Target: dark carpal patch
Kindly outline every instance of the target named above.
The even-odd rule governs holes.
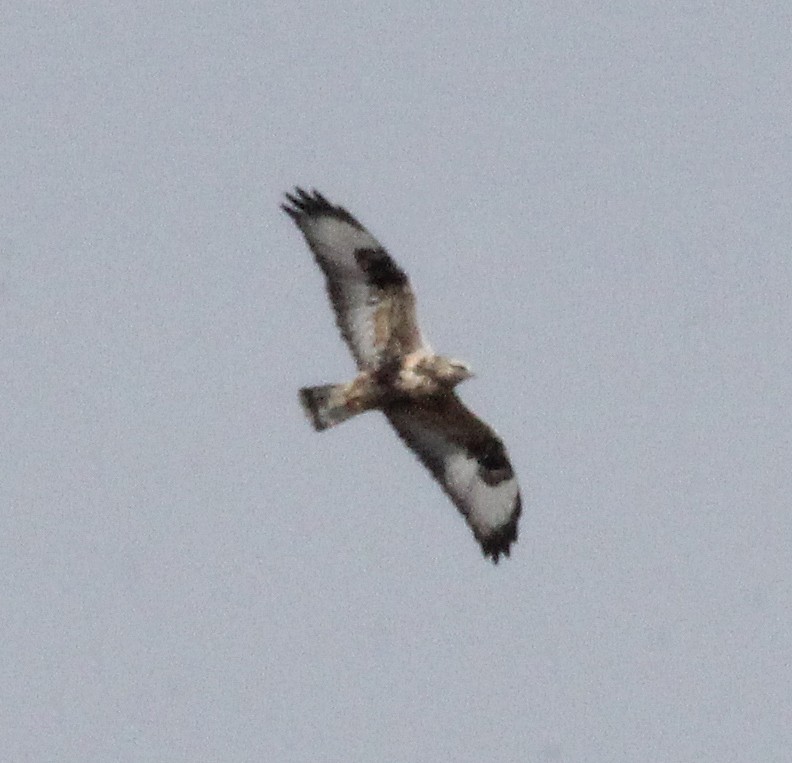
[[[479,465],[479,474],[487,485],[493,486],[513,477],[513,471],[502,443],[499,439],[493,438],[483,443],[481,447],[474,453]]]
[[[297,187],[294,195],[287,193],[285,195],[290,205],[285,204],[281,205],[282,210],[286,213],[299,225],[303,217],[312,217],[327,216],[334,217],[346,223],[361,231],[365,228],[343,207],[331,204],[324,196],[314,189],[312,194],[306,192],[301,188]]]
[[[354,251],[356,261],[366,275],[368,283],[375,288],[384,289],[391,287],[399,287],[408,283],[406,275],[383,248],[361,248]]]

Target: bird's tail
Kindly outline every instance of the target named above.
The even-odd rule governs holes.
[[[350,384],[330,384],[300,389],[299,393],[301,404],[316,430],[320,431],[339,424],[358,413],[362,412],[360,407],[349,405],[348,393]]]

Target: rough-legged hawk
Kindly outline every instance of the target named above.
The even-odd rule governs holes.
[[[301,401],[316,430],[323,430],[365,411],[379,409],[440,484],[467,521],[485,553],[497,562],[501,553],[508,556],[511,543],[516,540],[521,501],[518,485],[502,442],[493,430],[466,408],[454,392],[454,386],[473,375],[465,363],[434,354],[422,335],[416,316],[415,299],[407,277],[378,241],[344,208],[332,204],[318,192],[307,193],[298,187],[282,208],[298,225],[326,278],[326,284],[340,330],[358,364],[359,374],[351,383],[317,386],[300,390]]]

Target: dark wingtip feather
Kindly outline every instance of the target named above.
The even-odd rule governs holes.
[[[296,222],[298,222],[300,217],[300,212],[297,210],[290,207],[285,204],[281,204],[280,208],[287,214]]]
[[[360,230],[364,230],[363,226],[343,207],[332,204],[320,193],[315,188],[309,193],[297,185],[292,193],[286,192],[284,195],[289,204],[282,204],[281,208],[299,225],[303,218],[312,218],[324,216],[334,217],[347,223]]]

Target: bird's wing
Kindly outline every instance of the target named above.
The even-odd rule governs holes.
[[[400,437],[430,471],[466,519],[485,554],[497,562],[500,554],[509,555],[510,546],[517,538],[517,524],[521,509],[521,499],[518,484],[503,444],[494,431],[462,404],[454,393],[404,401],[384,407],[384,412]]]
[[[361,370],[377,368],[386,362],[427,346],[417,322],[415,299],[406,275],[377,240],[344,208],[333,205],[317,191],[308,193],[298,187],[293,194],[285,194],[288,202],[281,207],[297,223],[326,278],[327,288],[340,330]]]

